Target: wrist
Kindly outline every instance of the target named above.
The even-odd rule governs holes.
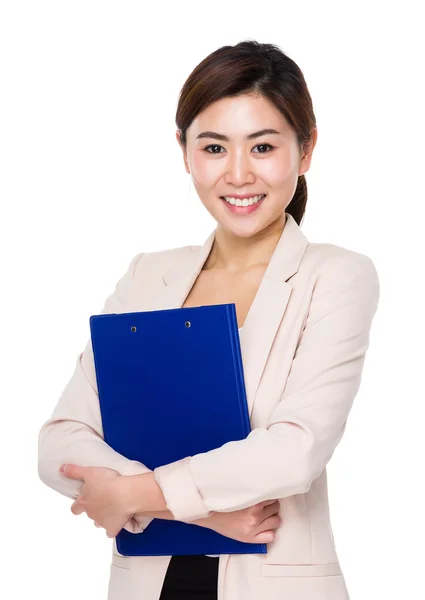
[[[196,525],[201,527],[210,528],[213,522],[213,520],[215,513],[211,512],[207,517],[203,517],[195,520],[193,521],[182,521],[189,524],[191,524]]]
[[[117,480],[117,492],[121,505],[126,513],[131,517],[137,512],[138,512],[135,508],[134,493],[135,495],[135,483],[133,479],[134,476],[122,475]]]
[[[125,510],[132,514],[141,514],[148,517],[152,512],[164,511],[168,510],[164,496],[160,487],[157,483],[152,472],[127,476],[122,476],[121,491]]]

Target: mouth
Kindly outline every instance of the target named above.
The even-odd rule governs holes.
[[[236,198],[227,197],[227,201],[222,195],[220,198],[230,212],[234,214],[250,214],[258,209],[262,204],[267,195],[268,194],[262,194],[241,200]]]

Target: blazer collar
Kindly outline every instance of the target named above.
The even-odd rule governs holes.
[[[286,309],[293,288],[288,280],[297,272],[309,242],[292,216],[286,212],[286,222],[246,318],[240,337],[241,348],[249,416],[251,417],[257,391],[274,339]],[[186,255],[162,275],[164,287],[160,293],[153,298],[153,310],[180,308],[184,302],[210,254],[216,236],[216,228],[201,246],[190,246]]]

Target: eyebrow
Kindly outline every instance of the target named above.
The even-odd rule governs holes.
[[[229,137],[223,134],[218,133],[211,131],[204,131],[199,134],[196,139],[206,138],[210,138],[215,139],[222,141],[230,141]],[[280,131],[279,133],[276,129],[267,128],[250,134],[245,137],[246,140],[250,140],[261,136],[269,134],[273,134],[280,135]]]

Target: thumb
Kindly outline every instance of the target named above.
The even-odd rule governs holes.
[[[83,480],[84,482],[84,467],[78,465],[70,464],[64,464],[66,465],[61,465],[60,469],[59,469],[62,474],[69,478],[74,479]]]

